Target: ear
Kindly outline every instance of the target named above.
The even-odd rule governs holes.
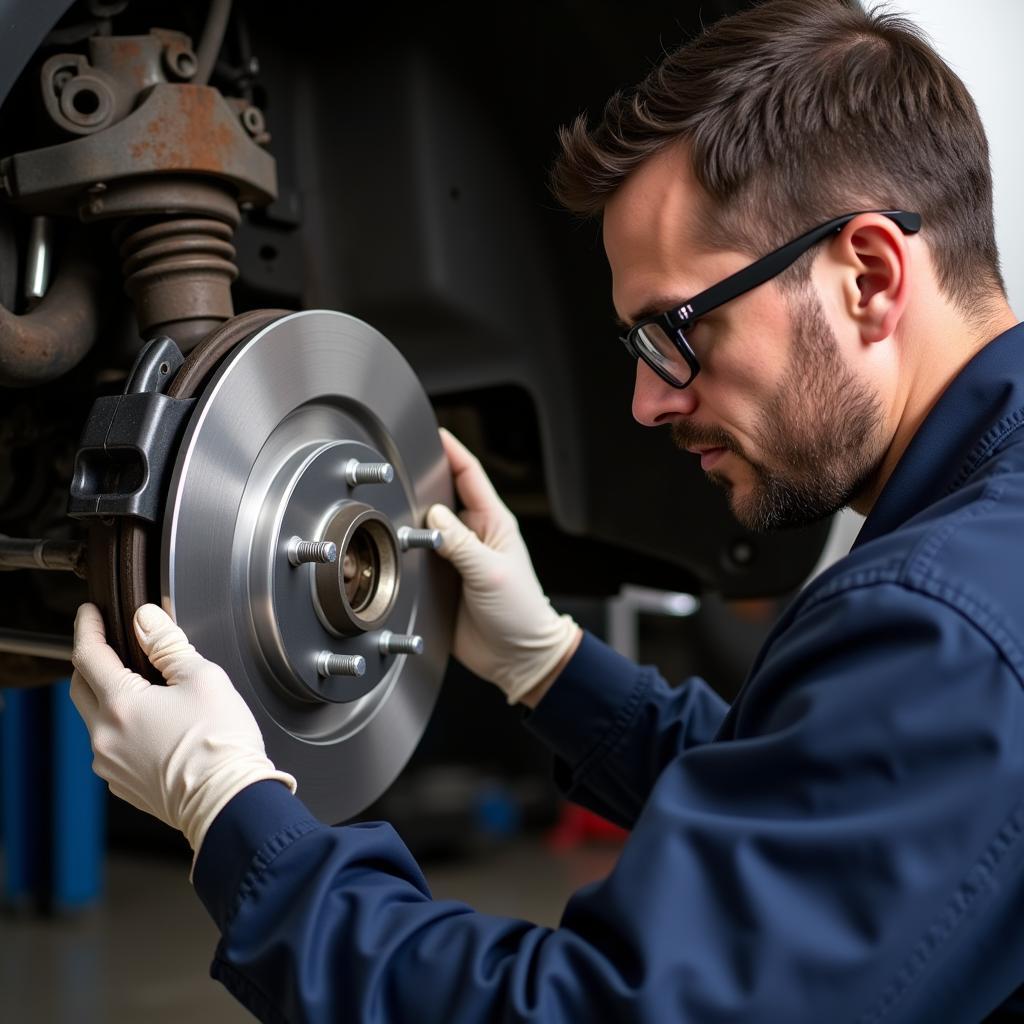
[[[832,242],[829,254],[837,261],[842,283],[842,301],[847,315],[856,323],[863,342],[872,343],[883,340],[893,334],[905,310],[909,293],[910,250],[907,238],[896,223],[880,214],[866,213],[852,219]]]

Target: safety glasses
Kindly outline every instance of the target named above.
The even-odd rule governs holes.
[[[703,291],[680,306],[645,317],[633,325],[620,338],[630,355],[643,361],[660,377],[673,387],[680,389],[687,387],[700,370],[700,365],[685,333],[700,318],[714,309],[772,279],[790,266],[805,252],[819,242],[836,234],[854,218],[866,212],[878,213],[893,220],[907,235],[921,230],[920,214],[901,211],[860,211],[835,218],[809,231]]]

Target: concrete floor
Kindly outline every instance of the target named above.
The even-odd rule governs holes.
[[[0,1021],[27,1024],[238,1024],[253,1019],[207,974],[218,933],[187,882],[187,865],[165,860],[115,856],[109,860],[106,897],[101,907],[69,920],[42,920],[0,915]],[[616,861],[616,847],[587,847],[555,854],[537,839],[520,839],[461,864],[424,865],[434,897],[462,899],[481,911],[524,918],[543,924],[556,925],[567,897],[580,886],[605,876]]]

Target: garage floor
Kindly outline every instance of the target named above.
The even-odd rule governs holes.
[[[104,906],[73,919],[52,921],[0,915],[0,1021],[63,1024],[238,1024],[254,1019],[207,975],[217,933],[187,880],[187,864],[163,859],[119,856],[110,859]],[[543,924],[556,925],[567,897],[577,888],[607,874],[616,859],[616,847],[587,847],[553,854],[539,839],[519,839],[465,863],[423,865],[435,897],[460,899],[485,912],[522,917]]]

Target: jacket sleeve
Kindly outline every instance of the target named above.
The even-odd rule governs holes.
[[[555,753],[555,781],[566,796],[624,827],[631,829],[663,767],[684,751],[712,740],[722,724],[729,706],[702,678],[692,677],[673,688],[652,666],[641,666],[620,655],[591,634],[585,633],[579,649],[544,698],[526,720],[528,728]]]
[[[324,828],[278,783],[262,782],[238,795],[213,823],[198,858],[195,885],[222,932],[212,971],[263,1022],[579,1022],[857,1022],[977,1021],[1018,985],[1024,820],[1024,718],[1020,682],[988,634],[940,602],[890,584],[858,589],[812,606],[776,640],[743,698],[730,738],[679,749],[666,763],[609,878],[573,895],[556,930],[476,912],[461,903],[432,900],[423,876],[394,831],[384,823]],[[605,772],[596,759],[617,761],[624,734],[573,772]]]

